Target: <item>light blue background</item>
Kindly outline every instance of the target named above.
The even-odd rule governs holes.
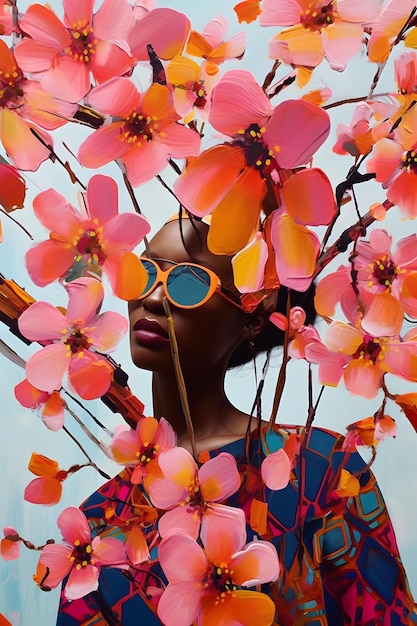
[[[57,459],[63,469],[84,461],[81,452],[63,432],[53,433],[47,430],[36,415],[22,408],[14,399],[13,388],[23,377],[23,371],[0,354],[0,417],[2,424],[0,447],[2,479],[0,483],[0,526],[14,526],[21,535],[36,544],[43,544],[48,537],[60,538],[55,522],[57,515],[66,506],[77,505],[103,481],[90,467],[65,481],[62,501],[54,507],[40,507],[23,501],[23,489],[33,477],[26,467],[32,451]],[[415,479],[417,472],[417,437],[404,415],[389,404],[388,411],[398,421],[398,436],[383,443],[379,448],[374,468],[392,516],[401,552],[413,591],[417,595],[417,543],[415,537],[417,510]],[[11,562],[0,561],[0,609],[15,626],[54,625],[59,592],[42,593],[31,580],[39,555],[23,548],[21,559]],[[273,63],[266,59],[267,39],[277,29],[260,29],[258,24],[238,26],[232,9],[234,1],[172,0],[164,4],[189,14],[194,28],[199,29],[211,18],[223,13],[228,17],[231,33],[242,29],[248,32],[247,52],[243,61],[230,63],[223,68],[241,67],[252,71],[260,82]],[[36,298],[66,306],[64,289],[56,285],[43,290],[32,285],[23,263],[24,253],[30,243],[26,235],[8,220],[3,218],[4,242],[0,247],[0,270],[7,278],[13,278]],[[348,395],[342,388],[325,390],[315,424],[343,432],[347,424],[373,414],[378,407],[378,400],[369,401]],[[31,215],[31,199],[40,191],[53,186],[76,205],[76,190],[69,182],[66,174],[59,166],[46,163],[35,173],[28,173],[28,195],[25,210],[13,213],[31,232],[37,242],[48,236]],[[316,84],[328,84],[333,88],[335,101],[366,94],[376,69],[364,56],[356,58],[343,74],[330,73],[325,63],[317,72]],[[307,413],[307,368],[305,363],[293,361],[288,367],[288,380],[278,417],[281,423],[304,423]],[[150,218],[154,231],[177,209],[171,197],[156,180],[137,189],[137,196],[145,215]],[[352,164],[351,159],[334,156],[330,149],[335,140],[335,129],[338,121],[350,122],[352,106],[343,106],[331,111],[333,127],[331,135],[314,162],[325,169],[335,185],[343,179]],[[228,374],[227,389],[231,398],[241,409],[250,411],[255,390],[253,368],[245,367]],[[136,369],[130,364],[127,338],[114,356],[129,374],[131,388],[145,404],[147,414],[152,414],[149,374]],[[66,424],[102,468],[113,475],[119,469],[88,441],[71,417],[67,415]],[[55,148],[64,159],[71,159],[60,142],[64,139],[74,153],[87,130],[71,125],[56,133]],[[389,228],[396,239],[415,231],[415,222],[401,220],[398,210],[393,208],[382,226]],[[272,362],[263,398],[264,418],[268,419],[280,363],[279,351]],[[385,199],[383,192],[375,182],[358,191],[361,212],[365,212],[372,202]],[[99,400],[87,405],[110,429],[122,421],[121,416],[113,415]],[[26,359],[38,346],[28,347],[12,336],[4,325],[0,330],[0,337]],[[344,207],[338,232],[355,221],[354,209],[352,202]],[[394,89],[392,66],[385,69],[378,93]],[[417,390],[413,385],[389,378],[388,385],[392,392]],[[81,409],[75,409],[94,433],[108,443],[108,439]],[[125,312],[125,305],[107,295],[103,308]],[[131,210],[130,202],[120,182],[121,210]],[[121,181],[120,171],[111,164],[102,170]],[[93,172],[73,166],[84,182]],[[171,183],[173,176],[168,169],[162,176]],[[51,5],[61,15],[60,3],[54,0]],[[329,269],[335,270],[342,260],[337,259]],[[296,95],[295,90],[290,90],[282,96]],[[27,2],[19,2],[20,11],[27,6]],[[294,128],[294,137],[298,136],[299,129]],[[325,325],[321,322],[319,329],[324,332]],[[320,389],[316,382],[316,395]]]

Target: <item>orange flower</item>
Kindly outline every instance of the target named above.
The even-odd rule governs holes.
[[[68,475],[68,471],[60,470],[57,462],[35,452],[33,452],[28,465],[28,469],[38,477],[30,482],[25,488],[24,497],[25,500],[36,504],[53,505],[60,501],[62,493],[62,481],[66,479]]]

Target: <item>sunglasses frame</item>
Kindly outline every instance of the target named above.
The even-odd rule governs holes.
[[[224,289],[221,285],[221,281],[217,274],[208,268],[198,264],[190,262],[177,263],[168,259],[156,258],[152,258],[141,256],[138,260],[150,262],[156,269],[156,274],[155,281],[149,289],[140,295],[138,299],[146,298],[160,284],[162,284],[165,295],[169,302],[176,307],[184,309],[192,309],[200,307],[208,301],[216,293],[233,305],[241,310],[246,310],[241,304],[229,297]],[[172,299],[168,292],[167,281],[169,275],[175,268],[185,266],[193,268],[197,268],[205,271],[210,279],[210,283],[208,291],[204,298],[198,304],[188,305],[183,305],[178,303]],[[156,261],[172,264],[174,266],[166,270],[162,270]]]

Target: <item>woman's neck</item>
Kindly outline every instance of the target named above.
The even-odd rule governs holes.
[[[215,449],[245,436],[248,424],[249,416],[241,411],[231,404],[224,392],[224,376],[205,376],[200,372],[193,381],[186,381],[188,407],[193,425],[197,454],[203,450]],[[153,393],[154,415],[157,419],[164,417],[172,426],[177,434],[179,445],[191,450],[191,444],[187,427],[180,395],[174,373],[153,373]]]

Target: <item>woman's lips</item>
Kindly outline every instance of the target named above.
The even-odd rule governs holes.
[[[137,343],[144,345],[152,345],[169,342],[169,337],[167,332],[160,323],[152,319],[144,318],[139,320],[134,324],[133,331],[133,335]]]

